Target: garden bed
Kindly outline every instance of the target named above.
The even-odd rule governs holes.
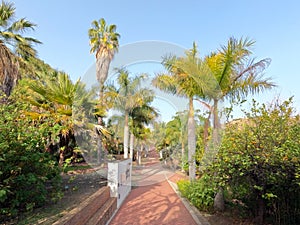
[[[30,224],[35,224],[52,225],[56,221],[65,215],[83,201],[102,187],[107,185],[106,179],[100,176],[95,170],[83,165],[78,166],[78,167],[68,171],[67,173],[62,175],[62,182],[63,196],[61,200],[56,203],[52,203],[40,208],[33,210],[32,212],[21,215],[13,221],[4,224],[17,224],[21,225]]]

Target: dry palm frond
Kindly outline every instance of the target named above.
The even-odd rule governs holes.
[[[18,63],[15,56],[12,53],[0,40],[0,90],[2,91],[8,96],[10,95],[13,88],[16,84],[18,80],[19,76]]]
[[[113,53],[113,52],[108,50],[107,47],[103,46],[102,45],[96,55],[97,58],[96,63],[96,72],[97,80],[101,83],[99,84],[103,84],[107,78],[108,74],[109,67],[114,54]]]

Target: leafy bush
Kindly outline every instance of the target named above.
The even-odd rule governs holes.
[[[300,224],[300,181],[299,177],[300,165],[300,123],[299,116],[293,116],[292,99],[281,103],[277,103],[268,107],[265,105],[259,106],[255,101],[250,113],[246,113],[246,119],[230,123],[227,126],[217,160],[212,167],[215,174],[217,174],[216,181],[221,185],[231,190],[231,198],[239,201],[246,206],[259,223],[266,219],[273,224]]]
[[[192,182],[188,181],[182,180],[177,183],[178,187],[179,190],[182,196],[188,199],[191,203],[192,204],[200,210],[205,211],[212,211],[213,209],[214,197],[216,191],[215,187],[217,186],[212,182],[212,180],[208,175],[204,175],[198,180],[196,180]]]
[[[45,151],[46,138],[50,132],[48,126],[42,124],[38,124],[26,119],[21,113],[25,106],[17,103],[11,103],[6,105],[4,104],[0,105],[0,131],[1,129],[0,138],[0,221],[16,215],[19,212],[31,210],[35,207],[41,206],[49,199],[55,200],[59,195],[60,173],[57,164],[50,154]]]

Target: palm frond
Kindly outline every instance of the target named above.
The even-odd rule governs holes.
[[[113,134],[110,132],[108,132],[110,131],[103,126],[99,125],[94,125],[97,131],[98,132],[102,134],[107,137],[109,137]]]
[[[119,35],[116,31],[116,25],[112,24],[111,25],[107,25],[105,20],[102,18],[98,21],[96,21],[96,20],[92,22],[92,26],[93,27],[88,30],[88,35],[90,39],[90,45],[91,47],[90,52],[95,54],[97,61],[100,60],[99,65],[100,67],[101,65],[101,70],[105,70],[104,71],[102,75],[98,75],[98,80],[102,77],[107,77],[106,72],[105,72],[107,68],[106,66],[107,62],[111,63],[110,62],[116,52],[118,51],[120,34]],[[105,59],[105,57],[109,57],[109,60]]]
[[[261,73],[270,65],[271,61],[271,59],[270,58],[266,58],[257,62],[253,61],[256,59],[251,59],[245,69],[243,65],[238,68],[238,72],[234,79],[233,78],[233,83],[237,81],[240,78],[245,75],[250,74],[257,74]]]
[[[157,74],[155,78],[152,80],[152,84],[157,88],[158,88],[163,91],[173,94],[177,94],[177,85],[175,80],[172,76],[164,74]]]
[[[240,98],[248,96],[250,94],[255,95],[253,94],[258,94],[264,91],[264,90],[268,90],[273,88],[277,85],[273,82],[272,82],[271,78],[264,78],[263,73],[255,74],[254,73],[249,75],[244,79],[237,80],[230,88],[230,89],[224,97],[231,98]]]
[[[34,26],[35,28],[36,24],[32,23],[24,18],[22,18],[12,23],[11,25],[8,29],[8,31],[13,32],[21,32],[21,33],[25,32],[29,29],[30,29],[34,30]]]
[[[15,15],[15,8],[13,3],[6,2],[2,1],[0,7],[0,26],[5,28],[6,26],[7,28],[8,24],[12,19]]]

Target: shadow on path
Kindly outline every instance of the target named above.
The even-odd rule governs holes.
[[[139,186],[133,189],[109,225],[142,225],[146,224],[151,225],[196,225],[196,224],[192,217],[180,199],[170,186],[167,180],[154,184],[146,186]]]

